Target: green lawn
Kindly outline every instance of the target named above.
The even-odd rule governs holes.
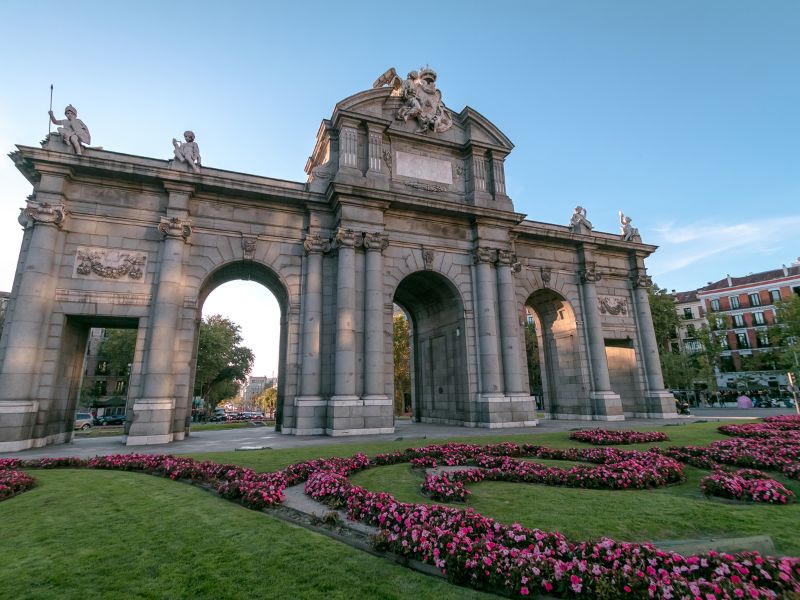
[[[250,511],[191,486],[141,474],[82,470],[32,471],[40,483],[35,489],[0,504],[0,598],[463,598],[489,597],[422,575],[257,512]],[[794,532],[800,520],[800,506],[758,506],[703,499],[697,485],[704,472],[687,466],[687,483],[651,491],[597,491],[495,482],[475,483],[468,506],[505,522],[517,521],[527,526],[559,530],[576,540],[606,535],[632,541],[766,534],[772,536],[779,554],[800,555],[800,544]],[[273,470],[301,460],[325,456],[348,456],[360,451],[370,454],[426,444],[432,440],[402,440],[393,442],[352,443],[281,450],[203,454],[194,458],[237,463],[260,470]],[[427,501],[419,492],[420,479],[406,464],[371,469],[353,476],[353,482],[371,489],[393,492],[401,501]],[[664,428],[673,439],[660,445],[704,444],[723,437],[716,432],[717,422]],[[459,438],[463,441],[486,443],[508,440],[560,447],[588,446],[569,441],[566,432],[553,434]],[[777,478],[800,495],[800,483]]]

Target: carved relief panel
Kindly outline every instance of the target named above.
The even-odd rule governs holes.
[[[76,250],[73,278],[101,280],[114,280],[129,283],[134,282],[143,283],[147,257],[146,253],[142,252],[93,247],[81,247]]]

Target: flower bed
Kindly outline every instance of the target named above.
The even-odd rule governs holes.
[[[35,479],[26,473],[10,469],[0,470],[0,501],[1,501],[28,490],[35,486]]]
[[[652,432],[644,432],[629,430],[609,430],[598,428],[593,429],[583,429],[570,433],[570,439],[592,444],[597,445],[616,445],[657,442],[666,441],[669,439],[666,433],[654,431]]]
[[[800,416],[794,415],[784,415],[780,416],[765,417],[764,422],[754,423],[721,425],[718,429],[723,434],[739,437],[775,438],[777,437],[786,438],[795,443],[800,443]]]
[[[734,472],[718,470],[703,478],[700,483],[702,494],[763,503],[785,504],[794,501],[795,495],[781,484],[760,471],[751,469],[742,469]]]
[[[558,533],[505,525],[472,511],[433,505],[398,502],[391,494],[370,492],[347,481],[354,472],[378,465],[410,463],[420,466],[474,464],[484,469],[466,469],[445,475],[450,485],[460,484],[466,497],[465,482],[491,478],[565,485],[565,480],[581,487],[631,488],[660,486],[683,478],[678,461],[705,461],[709,464],[745,462],[774,465],[797,472],[799,447],[790,443],[772,444],[770,453],[765,438],[733,438],[704,448],[692,447],[632,452],[612,448],[560,449],[507,443],[491,445],[447,444],[381,454],[371,460],[364,455],[301,462],[272,473],[259,473],[245,468],[164,455],[123,455],[83,459],[0,460],[0,469],[9,480],[22,468],[96,468],[138,471],[203,484],[223,496],[258,510],[281,503],[285,487],[305,481],[305,493],[333,507],[345,507],[349,517],[379,528],[377,547],[436,566],[453,582],[518,597],[543,593],[570,598],[777,598],[800,597],[800,559],[763,557],[759,553],[683,555],[661,551],[648,544],[619,543],[606,538],[596,542],[573,542]],[[554,469],[515,458],[532,457],[592,462],[600,466]],[[768,480],[759,472],[741,471],[735,476],[761,486]],[[761,496],[781,491],[771,486]]]

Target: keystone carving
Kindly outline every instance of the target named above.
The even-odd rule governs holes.
[[[138,282],[143,276],[143,268],[146,262],[146,255],[138,253],[127,253],[100,248],[94,248],[78,247],[76,255],[76,267],[75,271],[76,275],[88,276],[93,274],[105,279],[116,279],[127,278]]]
[[[389,243],[387,234],[376,232],[374,233],[364,233],[363,238],[363,245],[366,250],[377,250],[381,251],[387,247]]]
[[[253,238],[242,238],[241,242],[242,244],[243,256],[245,260],[252,260],[254,257],[256,246],[257,240]]]
[[[187,242],[192,233],[191,222],[188,220],[184,220],[177,217],[162,217],[158,226],[159,233],[168,238],[181,238]]]
[[[540,267],[541,273],[541,278],[543,286],[547,288],[550,286],[551,278],[551,267]]]
[[[432,270],[435,254],[432,250],[423,247],[421,251],[425,270]]]
[[[18,221],[22,226],[26,228],[35,224],[54,225],[60,229],[68,213],[65,206],[62,203],[54,204],[36,201],[33,197],[29,197],[25,208],[21,208]]]

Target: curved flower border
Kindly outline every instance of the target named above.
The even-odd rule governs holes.
[[[377,455],[373,460],[361,453],[349,458],[320,459],[298,463],[273,473],[260,473],[240,467],[165,455],[122,455],[82,459],[0,460],[0,468],[12,481],[21,468],[79,467],[139,471],[209,486],[222,496],[258,510],[281,503],[285,487],[305,482],[305,493],[333,507],[345,507],[350,518],[378,527],[376,546],[438,567],[452,582],[500,592],[516,597],[545,593],[567,598],[613,598],[630,597],[669,598],[779,598],[800,596],[800,559],[764,557],[753,551],[734,555],[714,552],[690,556],[661,551],[649,544],[621,543],[605,538],[595,542],[572,542],[559,533],[525,528],[518,524],[504,525],[471,510],[434,505],[398,502],[391,494],[371,492],[347,481],[350,474],[374,466],[416,461],[456,464],[472,459],[484,466],[524,456],[590,461],[604,465],[624,452],[612,448],[556,450],[538,446],[506,443],[493,445],[448,444]],[[746,451],[757,446],[765,453],[764,438],[723,440],[705,456],[685,449],[652,450],[644,454],[665,459],[705,458],[744,461]],[[784,468],[796,462],[800,449],[784,443],[777,449],[772,439],[774,460],[763,453],[753,461]],[[731,448],[722,442],[741,442]]]

